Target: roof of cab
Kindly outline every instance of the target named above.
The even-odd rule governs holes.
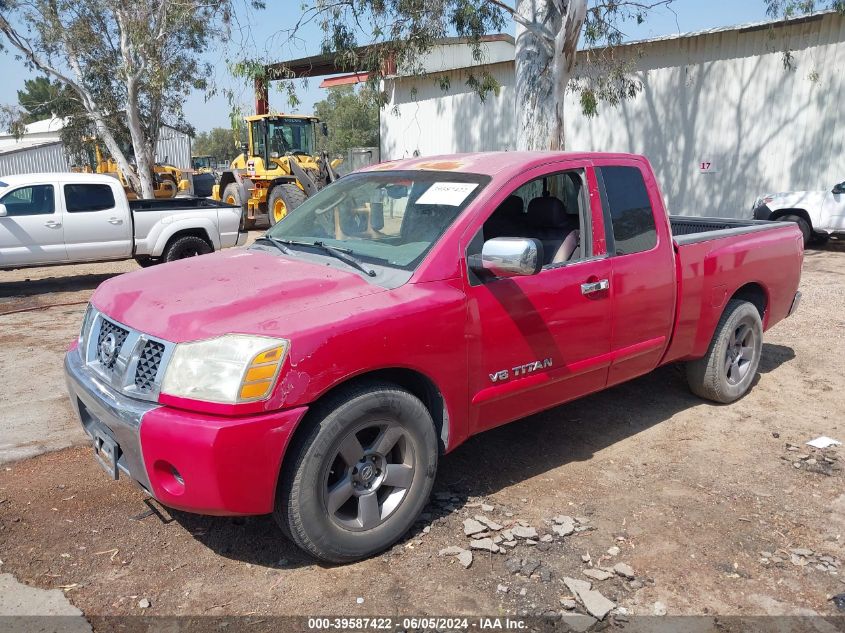
[[[395,160],[370,166],[360,171],[409,170],[422,170],[480,174],[492,176],[516,170],[520,171],[541,165],[550,161],[569,158],[576,159],[607,158],[641,158],[630,154],[582,152],[554,152],[500,151],[445,155]]]
[[[0,176],[0,187],[4,187],[20,186],[30,184],[61,183],[71,182],[78,183],[89,183],[94,184],[103,183],[107,184],[118,182],[117,179],[112,176],[101,174],[78,173],[72,172],[44,172],[40,173],[34,173]]]

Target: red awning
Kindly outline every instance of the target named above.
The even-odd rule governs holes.
[[[322,88],[329,88],[366,82],[368,78],[368,73],[354,73],[352,74],[327,78],[322,81],[319,87]]]

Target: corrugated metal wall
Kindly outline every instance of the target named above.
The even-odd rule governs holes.
[[[65,172],[69,171],[68,161],[61,142],[57,142],[31,147],[25,147],[0,153],[0,176],[42,172]]]
[[[843,137],[838,133],[845,111],[842,107],[845,79],[845,18],[832,13],[806,21],[779,26],[725,31],[685,38],[669,39],[625,47],[645,90],[616,108],[602,106],[598,118],[583,118],[576,97],[568,96],[566,106],[567,147],[572,150],[621,151],[645,154],[653,163],[672,214],[747,217],[753,200],[760,194],[786,190],[827,189],[844,180]],[[392,87],[394,101],[381,114],[383,160],[412,155],[416,148],[423,155],[451,152],[514,148],[513,65],[499,64],[495,73],[504,87],[500,95],[482,104],[464,86],[460,71],[450,74],[452,91],[444,94],[429,78],[402,78]],[[793,69],[785,69],[783,50],[791,50]],[[701,163],[709,163],[711,168],[702,172]]]
[[[159,139],[156,148],[156,162],[161,163],[166,163],[177,167],[181,169],[191,169],[191,138],[188,134],[167,126],[162,126],[159,135]]]
[[[446,153],[513,149],[514,143],[514,81],[513,62],[493,64],[486,67],[502,86],[499,95],[489,95],[482,104],[476,94],[469,91],[466,85],[468,74],[467,70],[455,70],[438,73],[437,77],[448,77],[451,90],[444,92],[431,77],[411,77],[391,81],[387,87],[392,93],[392,103],[385,107],[380,114],[380,146],[382,161],[415,156],[415,152],[422,156]]]

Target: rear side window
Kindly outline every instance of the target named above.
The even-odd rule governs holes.
[[[7,217],[54,214],[54,190],[52,185],[35,185],[16,189],[0,198],[0,204],[5,204],[7,211]]]
[[[650,200],[641,171],[637,167],[616,166],[599,168],[604,185],[606,216],[609,211],[615,245],[615,252],[618,256],[651,250],[657,243],[655,222]]]
[[[65,199],[68,212],[87,212],[111,209],[115,207],[115,201],[112,188],[106,184],[66,184],[64,188]]]

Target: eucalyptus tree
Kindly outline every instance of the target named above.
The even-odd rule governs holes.
[[[60,82],[72,91],[90,125],[135,189],[145,197],[154,196],[152,171],[158,134],[163,120],[176,127],[184,123],[183,102],[192,91],[207,89],[211,68],[201,57],[208,47],[226,37],[237,1],[260,8],[264,2],[250,0],[0,0],[0,45],[5,45],[28,67]],[[119,141],[121,125],[127,130],[131,148],[131,155]]]

